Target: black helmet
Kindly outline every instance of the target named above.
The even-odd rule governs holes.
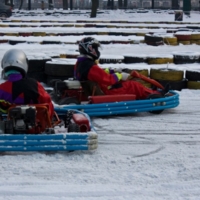
[[[100,57],[100,53],[98,49],[99,46],[100,48],[100,45],[99,40],[98,42],[95,38],[91,37],[86,37],[82,39],[79,43],[79,52],[82,54],[88,55],[92,57],[95,60],[99,58]]]

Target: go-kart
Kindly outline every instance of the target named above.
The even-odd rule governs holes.
[[[33,151],[51,151],[55,152],[60,151],[90,150],[97,149],[97,135],[93,128],[91,124],[90,119],[87,114],[74,110],[69,110],[60,118],[56,112],[51,120],[48,112],[48,104],[33,104],[31,105],[14,105],[9,107],[7,114],[2,114],[0,124],[0,152]]]
[[[128,114],[140,112],[150,112],[156,114],[160,114],[163,110],[176,107],[179,105],[179,94],[171,90],[164,96],[160,94],[153,94],[148,97],[148,99],[142,100],[136,100],[135,94],[123,95],[104,95],[97,83],[89,81],[85,81],[81,82],[72,78],[64,81],[58,80],[52,80],[52,84],[54,89],[51,95],[52,99],[57,105],[55,107],[55,111],[60,114],[64,113],[68,110],[75,109],[82,111],[90,116],[105,116],[123,114]],[[142,75],[135,71],[130,72],[130,79],[140,79],[148,82],[153,85],[154,89],[163,90],[165,89],[161,84],[154,80]]]

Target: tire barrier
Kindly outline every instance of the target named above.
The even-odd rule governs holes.
[[[29,63],[28,73],[37,72],[44,72],[46,62],[51,61],[51,57],[47,56],[28,56],[28,65]]]
[[[185,75],[187,80],[188,79],[190,81],[200,81],[200,71],[192,71],[186,70]]]
[[[114,64],[119,63],[123,63],[124,61],[124,57],[122,56],[113,56],[113,57],[112,59],[112,55],[107,55],[109,56],[105,55],[101,55],[100,60],[99,58],[99,62],[100,64],[111,63],[116,63]]]
[[[140,63],[147,62],[147,59],[145,55],[136,55],[138,56],[130,55],[124,55],[124,63],[128,64],[131,63]]]
[[[174,36],[177,37],[178,43],[180,44],[189,45],[190,44],[191,34],[191,33],[186,31],[184,32],[185,31],[181,32],[183,31],[179,31],[175,33]]]
[[[68,53],[64,53],[60,54],[60,58],[72,58],[76,59],[78,57],[79,53],[77,52],[66,52]]]
[[[187,88],[190,89],[200,89],[200,81],[188,81],[187,84]]]
[[[162,56],[158,57],[160,56],[151,57],[147,57],[147,63],[150,64],[164,64],[173,63],[174,61],[173,60],[173,56],[171,55],[167,56]]]
[[[170,89],[180,91],[183,89],[186,89],[187,87],[187,81],[188,80],[184,79],[180,81],[175,81],[161,80],[155,80],[157,81],[165,87],[167,84],[170,84]]]
[[[62,80],[66,80],[73,77],[73,68],[76,61],[75,59],[64,59],[58,58],[53,60],[52,57],[37,57],[39,58],[29,56],[29,66],[28,76],[37,80],[41,82],[47,83],[52,88],[51,81],[57,79]],[[147,77],[154,79],[164,86],[169,82],[172,90],[176,90],[181,91],[181,90],[189,87],[191,89],[198,89],[198,83],[194,83],[200,81],[200,71],[192,71],[186,70],[185,74],[185,78],[183,78],[184,72],[180,70],[170,69],[166,68],[156,69],[150,69],[150,75],[148,69],[135,69],[123,68],[122,71],[127,73],[131,73],[134,70]],[[152,85],[139,79],[133,79],[139,82],[145,86],[150,88]]]
[[[8,42],[10,45],[14,45],[22,43],[26,43],[26,41],[21,40],[17,40],[11,39],[13,40],[8,40]]]
[[[146,63],[150,65],[153,64],[169,64],[167,63],[182,64],[200,62],[200,53],[198,52],[172,52],[173,55],[148,55],[150,56],[144,55],[126,55],[126,54],[122,56],[116,55],[101,55],[100,61],[99,59],[100,64],[113,63],[113,64],[122,63],[128,64],[135,63]],[[52,58],[63,58],[68,59],[68,61],[71,59],[76,59],[79,54],[77,51],[69,51],[65,53],[55,54],[55,53],[50,56]],[[0,40],[0,43],[6,43],[9,41],[5,40]],[[60,61],[65,61],[61,59],[60,59]]]
[[[184,71],[180,70],[170,69],[166,68],[163,68],[159,69],[150,69],[150,78],[157,80],[175,81],[179,81],[183,80],[184,76]]]
[[[39,57],[41,56],[36,57],[32,56],[28,56],[28,60],[29,68],[27,74],[28,77],[35,79],[40,82],[47,83],[47,78],[44,70],[45,68],[45,63],[52,60],[51,59],[51,58],[47,56],[45,56],[47,57],[43,56]]]
[[[0,39],[0,44],[3,43],[8,43],[8,40],[6,39]]]
[[[189,63],[188,64],[192,63],[199,62],[200,57],[200,53],[198,52],[180,52],[182,53],[176,52],[172,52],[172,53],[174,57],[174,63],[177,64],[185,64]]]
[[[157,36],[155,35],[145,34],[145,38],[144,39],[146,44],[150,45],[155,46],[163,45],[164,43],[163,37]]]
[[[47,83],[47,75],[43,72],[29,72],[28,71],[27,76],[36,80],[40,82]]]
[[[42,37],[46,36],[46,32],[33,32],[32,35],[36,37],[39,36],[44,36]]]
[[[165,44],[170,45],[174,45],[172,46],[178,45],[178,41],[177,37],[164,37],[163,39]]]
[[[75,59],[54,59],[56,60],[49,61],[45,63],[45,74],[52,76],[63,77],[67,77],[69,78],[74,76],[74,65],[76,61]]]

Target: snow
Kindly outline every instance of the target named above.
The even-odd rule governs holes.
[[[200,97],[200,90],[194,90],[184,89],[179,92],[180,98],[180,105],[173,109],[165,110],[161,115],[153,115],[149,113],[140,113],[131,115],[107,117],[92,118],[92,122],[99,138],[99,145],[97,150],[89,152],[53,153],[34,153],[2,154],[0,157],[0,200],[31,200],[35,199],[46,200],[130,200],[162,200],[160,199],[179,200],[200,199],[200,127],[199,123],[200,115],[200,109],[199,105]],[[114,44],[104,45],[101,51],[102,55],[111,55],[111,58],[118,58],[123,55],[144,55],[144,57],[165,55],[169,58],[175,51],[177,54],[189,55],[193,56],[200,53],[200,46],[196,44],[172,46],[167,45],[155,47],[140,43],[138,44]],[[91,20],[95,21],[112,20],[116,20],[133,21],[137,21],[137,26],[145,24],[139,22],[149,21],[156,26],[171,28],[170,22],[174,22],[174,16],[167,13],[125,13],[122,11],[116,11],[109,14],[100,14],[94,19],[89,18],[87,15],[54,17],[52,16],[20,16],[21,20]],[[59,55],[68,51],[76,52],[77,46],[72,44],[48,45],[42,45],[38,44],[19,44],[14,46],[7,44],[0,44],[0,60],[7,49],[19,48],[24,50],[28,56],[38,56]],[[165,68],[167,64],[157,65],[149,65],[145,63],[127,64],[122,63],[120,64],[103,64],[102,67],[114,67],[136,69]],[[168,68],[173,68],[179,70],[200,70],[200,63],[184,64],[180,65],[168,64]],[[191,17],[187,18],[184,14],[183,21],[189,25],[199,22],[200,13],[191,13]],[[79,36],[68,37],[69,41],[76,41],[83,37]],[[102,36],[96,35],[93,37],[108,39],[107,35]],[[11,30],[17,32],[19,28],[12,27]],[[33,31],[28,27],[22,29],[25,31]],[[59,31],[63,28],[55,27],[55,32]],[[16,20],[20,18],[13,16],[9,19]],[[168,23],[158,24],[161,20]],[[95,31],[95,27],[89,29]],[[43,27],[43,31],[48,30]],[[39,38],[42,40],[48,38]]]

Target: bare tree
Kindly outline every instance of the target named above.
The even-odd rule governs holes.
[[[118,8],[121,9],[123,8],[122,4],[122,0],[118,0]]]
[[[107,3],[107,7],[108,9],[112,9],[113,11],[114,7],[114,0],[108,0]]]
[[[19,9],[20,11],[23,5],[23,0],[21,0],[20,3]]]
[[[124,9],[127,9],[128,1],[126,0],[124,0]]]
[[[91,11],[91,15],[90,16],[91,18],[95,18],[97,13],[97,9],[99,5],[99,0],[91,0],[92,4]]]
[[[63,0],[63,10],[68,10],[68,0]]]
[[[152,9],[154,9],[154,0],[152,0]]]

